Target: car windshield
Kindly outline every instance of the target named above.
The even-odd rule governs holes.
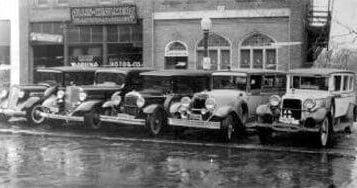
[[[243,76],[213,76],[213,89],[231,89],[246,90],[247,80],[247,78]]]
[[[126,75],[121,73],[97,73],[96,78],[96,83],[97,85],[114,86],[123,86],[125,82],[125,79]]]
[[[92,85],[94,82],[94,73],[92,72],[68,72],[64,74],[65,76],[65,85]]]
[[[172,89],[172,81],[170,77],[152,76],[144,76],[144,80],[143,89],[146,90],[152,90],[156,91],[160,93],[170,93]]]
[[[63,74],[60,72],[55,72],[51,71],[47,72],[43,71],[39,71],[35,74],[34,79],[34,83],[38,84],[42,83],[53,84],[62,83],[62,79]]]
[[[181,94],[190,94],[203,91],[204,90],[208,90],[209,88],[209,78],[207,77],[178,77],[174,79],[174,86],[173,84],[174,93]]]
[[[301,89],[318,90],[328,90],[328,78],[326,77],[317,77],[299,76],[293,76],[293,83],[292,87],[295,89]]]

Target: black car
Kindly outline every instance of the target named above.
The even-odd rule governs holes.
[[[83,123],[87,126],[94,129],[98,129],[101,125],[95,115],[103,112],[103,103],[111,98],[113,94],[115,95],[123,96],[130,91],[142,88],[142,81],[140,78],[140,73],[150,70],[141,68],[99,68],[95,74],[95,81],[94,85],[74,86],[69,86],[62,90],[58,90],[57,95],[53,95],[43,102],[41,111],[38,111],[39,116],[51,120],[63,120],[67,122],[76,122]]]
[[[35,112],[39,107],[40,104],[60,87],[64,87],[68,85],[78,85],[76,84],[84,85],[93,84],[94,78],[95,69],[87,67],[77,67],[64,66],[60,67],[37,68],[35,75],[35,84],[26,84],[14,85],[8,90],[5,89],[0,92],[1,103],[0,106],[0,114],[2,120],[7,120],[11,117],[26,117],[28,123],[33,125],[41,123],[43,119],[37,116]]]
[[[200,71],[167,70],[165,71],[154,71],[142,73],[143,79],[143,88],[140,90],[133,91],[126,94],[122,101],[122,97],[113,97],[111,103],[117,104],[117,107],[112,107],[109,113],[100,116],[100,121],[120,124],[124,124],[146,126],[150,133],[150,134],[155,136],[161,134],[167,125],[167,118],[173,115],[170,112],[170,107],[176,103],[180,102],[181,98],[185,96],[192,97],[194,93],[210,89],[210,84],[211,76],[210,72]]]

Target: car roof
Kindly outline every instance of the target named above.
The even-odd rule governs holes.
[[[151,71],[143,73],[141,73],[141,75],[148,76],[161,76],[165,77],[178,76],[207,76],[211,75],[211,73],[210,71],[196,70],[160,70],[156,71]]]
[[[154,69],[142,68],[135,67],[131,68],[127,68],[113,67],[101,67],[96,70],[96,73],[121,73],[126,74],[130,72],[144,72],[151,71]]]
[[[226,70],[216,71],[211,74],[216,75],[239,75],[256,74],[287,74],[286,72],[278,70],[271,70],[253,69],[240,69],[236,70]]]
[[[49,71],[58,72],[94,72],[99,68],[95,67],[88,67],[72,66],[58,66],[56,67],[43,67],[37,68],[37,71],[42,72],[51,72]]]
[[[342,73],[355,74],[353,71],[349,70],[336,69],[330,68],[303,68],[299,69],[293,69],[289,71],[289,74],[309,75],[326,75]]]

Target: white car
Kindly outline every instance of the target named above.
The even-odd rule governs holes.
[[[281,98],[278,96],[271,96],[268,104],[260,105],[256,110],[259,119],[255,125],[258,131],[261,142],[266,142],[271,135],[272,131],[283,132],[309,132],[316,133],[318,143],[323,147],[330,146],[333,132],[342,131],[351,132],[351,127],[356,116],[356,95],[354,91],[355,76],[354,72],[346,70],[330,69],[295,69],[289,72],[287,82],[287,90],[285,95]]]

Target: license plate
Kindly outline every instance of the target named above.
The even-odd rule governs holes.
[[[59,108],[55,107],[51,107],[49,108],[51,112],[59,113],[57,112],[59,112]]]
[[[134,117],[130,115],[126,114],[119,114],[118,113],[117,118],[122,119],[134,119]]]
[[[190,114],[189,118],[190,117],[189,119],[194,120],[202,120],[202,119],[201,115],[194,114]]]
[[[295,118],[281,117],[280,120],[281,122],[291,124],[295,124],[299,121],[294,119]]]

